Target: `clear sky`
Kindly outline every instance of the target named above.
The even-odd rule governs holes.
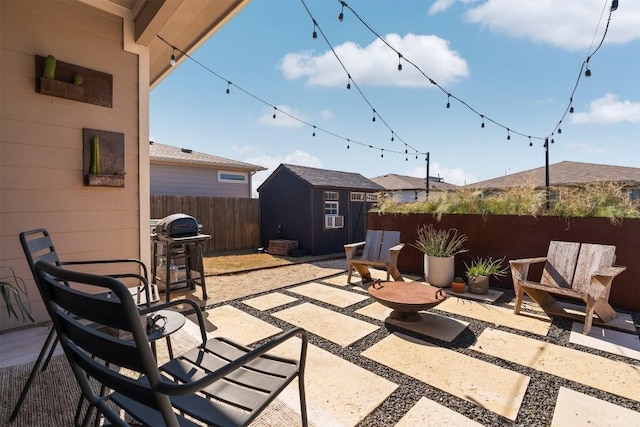
[[[430,174],[453,184],[463,185],[544,166],[544,138],[553,134],[554,144],[550,145],[550,163],[569,161],[640,167],[640,0],[620,0],[600,49],[612,0],[383,0],[348,0],[340,23],[341,2],[333,0],[254,0],[205,43],[188,59],[179,59],[178,66],[151,92],[150,131],[153,141],[268,167],[254,176],[254,190],[281,162],[358,173],[370,178],[390,173],[425,177],[425,152],[430,154]],[[567,110],[576,82],[572,105],[575,110],[556,127]],[[584,61],[591,55],[587,64],[592,76],[584,77]],[[312,38],[315,18],[317,38]]]

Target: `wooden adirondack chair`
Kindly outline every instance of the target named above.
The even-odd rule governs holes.
[[[618,315],[608,302],[612,279],[627,268],[615,265],[615,246],[572,242],[550,241],[547,257],[514,260],[510,261],[516,299],[514,313],[519,314],[524,293],[527,293],[549,316],[561,316],[585,321],[583,334],[588,334],[591,329],[594,312],[598,317],[597,322],[605,323],[614,319]],[[582,315],[570,312],[556,302],[552,294],[563,297],[578,298],[586,304],[586,314]],[[545,262],[543,273],[539,282],[530,281],[527,276],[531,264]]]
[[[368,230],[364,242],[360,242],[344,245],[348,269],[348,275],[347,282],[351,283],[352,270],[355,268],[362,278],[363,284],[372,280],[368,266],[374,267],[383,268],[387,271],[387,282],[391,275],[395,281],[404,281],[397,267],[397,261],[400,251],[405,246],[399,242],[400,240],[400,231],[373,230]],[[357,248],[364,245],[363,252],[361,259],[354,259]]]

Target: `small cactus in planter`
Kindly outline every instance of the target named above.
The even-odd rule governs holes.
[[[99,139],[97,135],[93,137],[92,146],[92,150],[90,170],[90,174],[101,174],[100,162]]]
[[[52,55],[48,55],[45,59],[44,64],[44,69],[43,78],[49,79],[51,80],[55,79],[56,58]]]
[[[82,85],[83,81],[83,77],[80,75],[78,74],[74,76],[74,85],[78,86]]]

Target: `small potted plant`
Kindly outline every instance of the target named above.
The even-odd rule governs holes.
[[[467,240],[467,236],[458,232],[454,227],[448,230],[435,229],[432,224],[420,226],[417,231],[418,237],[415,243],[411,245],[422,252],[424,256],[424,263],[425,279],[430,285],[440,287],[449,287],[455,275],[454,255],[468,251],[462,247]]]
[[[28,320],[32,322],[35,322],[28,307],[23,303],[21,295],[23,295],[28,298],[26,285],[23,279],[17,276],[11,267],[4,266],[0,266],[2,276],[0,278],[0,290],[7,309],[9,318],[14,317],[19,318],[19,313],[23,320]]]
[[[456,276],[452,282],[451,285],[452,289],[454,293],[464,293],[466,284],[464,278],[460,277],[461,276]]]
[[[465,262],[466,274],[468,278],[469,292],[477,294],[484,294],[488,293],[489,287],[489,280],[490,276],[501,277],[505,276],[508,270],[507,266],[503,268],[501,266],[505,259],[505,258],[494,260],[490,257],[487,258],[479,257],[472,260],[468,266]]]

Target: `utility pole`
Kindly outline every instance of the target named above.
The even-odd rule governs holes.
[[[430,156],[428,152],[427,151],[425,161],[426,159],[426,178],[425,182],[426,188],[426,192],[425,201],[427,201],[429,196],[429,161],[430,163],[429,156]]]
[[[545,176],[546,198],[546,209],[548,213],[550,209],[550,185],[549,162],[549,139],[545,137],[545,144],[544,142],[545,152]]]

